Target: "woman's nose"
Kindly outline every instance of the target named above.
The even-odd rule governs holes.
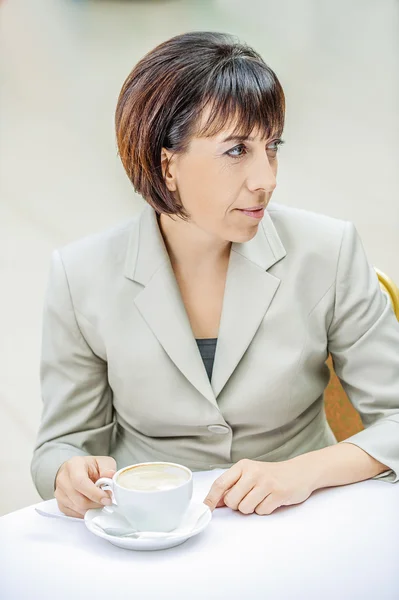
[[[262,190],[269,194],[273,192],[277,185],[276,178],[276,170],[273,166],[273,162],[270,161],[266,153],[262,154],[264,155],[256,158],[249,167],[247,178],[247,183],[248,187],[251,191]]]

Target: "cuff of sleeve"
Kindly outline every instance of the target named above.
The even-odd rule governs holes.
[[[399,454],[398,443],[399,423],[392,420],[384,419],[375,423],[367,428],[339,443],[345,442],[354,444],[363,450],[372,457],[390,469],[369,479],[380,479],[387,482],[396,483],[399,479]]]
[[[399,479],[396,475],[392,470],[389,470],[382,473],[371,478],[372,479],[381,479],[385,481],[391,482],[393,483],[399,480]]]
[[[50,443],[46,443],[34,452],[31,467],[31,473],[36,489],[43,500],[48,500],[54,498],[55,484],[55,480],[59,469],[63,463],[75,456],[88,456],[87,452],[68,444]]]

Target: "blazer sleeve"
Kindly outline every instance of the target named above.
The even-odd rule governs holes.
[[[346,222],[342,239],[337,268],[335,302],[334,314],[328,332],[328,343],[335,370],[351,402],[359,413],[365,429],[343,441],[357,445],[371,456],[387,466],[389,470],[373,478],[396,483],[399,478],[399,323],[394,314],[388,294],[382,291],[375,271],[368,261],[359,236],[353,223]]]
[[[112,393],[108,383],[106,362],[94,353],[85,339],[74,308],[65,271],[60,253],[55,251],[52,258],[43,312],[42,339],[40,373],[43,406],[42,417],[31,464],[31,474],[37,490],[43,499],[53,498],[55,478],[59,468],[66,460],[79,455],[108,455],[113,427],[113,410]],[[79,314],[79,321],[87,332],[92,326]]]

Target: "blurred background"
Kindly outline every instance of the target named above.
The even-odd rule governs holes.
[[[274,201],[354,221],[371,263],[399,282],[399,3],[395,0],[129,0],[0,0],[0,337],[0,471],[2,484],[0,515],[40,501],[30,477],[30,462],[41,413],[39,374],[42,308],[52,250],[87,234],[100,231],[128,219],[143,207],[143,200],[134,193],[117,156],[113,121],[116,102],[122,83],[137,61],[157,44],[173,36],[191,30],[228,31],[254,47],[277,74],[286,93],[287,119],[280,156],[278,186],[273,196]]]

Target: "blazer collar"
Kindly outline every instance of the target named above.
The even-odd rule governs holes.
[[[166,352],[185,377],[211,402],[218,408],[216,399],[234,371],[253,338],[272,301],[281,280],[266,271],[287,254],[267,209],[253,239],[244,243],[233,243],[231,248],[217,345],[211,383],[208,377],[192,331],[154,210],[150,205],[146,206],[132,227],[125,263],[125,277],[142,284],[144,288],[133,298],[136,306]]]

